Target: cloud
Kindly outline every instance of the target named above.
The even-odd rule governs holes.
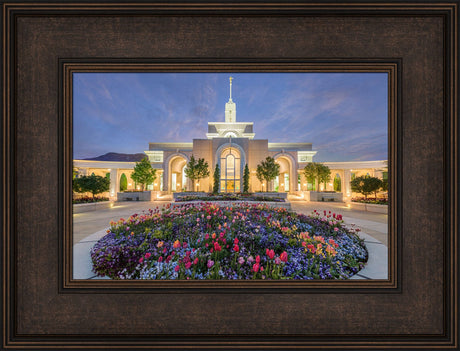
[[[237,73],[233,82],[233,98],[237,105],[237,121],[253,122],[256,138],[266,138],[273,142],[312,142],[314,149],[318,150],[318,158],[341,158],[328,160],[363,159],[383,154],[387,147],[387,117],[386,82],[381,75],[345,74],[257,74]],[[182,73],[132,73],[98,74],[76,74],[74,81],[74,148],[76,153],[93,151],[102,152],[133,150],[140,153],[147,148],[149,142],[191,142],[193,138],[205,138],[208,121],[224,121],[224,105],[228,98],[228,74]]]

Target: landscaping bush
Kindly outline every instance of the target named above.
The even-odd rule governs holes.
[[[388,199],[386,198],[365,198],[361,197],[359,198],[352,198],[352,202],[365,203],[369,204],[388,205]]]
[[[212,194],[212,193],[205,196],[201,196],[189,195],[178,196],[175,201],[177,202],[200,201],[252,201],[263,202],[267,201],[276,202],[286,202],[283,198],[276,197],[260,196],[255,196],[251,194],[239,193],[226,193]]]
[[[80,197],[82,198],[73,199],[73,204],[92,203],[96,202],[109,201],[109,198],[105,197]]]
[[[314,212],[309,216],[294,213],[281,208],[274,209],[260,204],[219,207],[209,202],[191,205],[170,205],[141,214],[134,214],[129,218],[110,223],[111,227],[106,236],[99,240],[91,250],[93,270],[98,276],[107,276],[114,279],[346,279],[358,272],[365,264],[368,254],[363,242],[353,230],[344,228],[341,215]]]

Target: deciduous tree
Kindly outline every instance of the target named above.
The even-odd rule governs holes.
[[[93,197],[97,194],[105,192],[109,190],[110,184],[110,180],[105,177],[99,176],[93,174],[89,176],[84,176],[74,179],[73,184],[74,191],[81,192],[81,193],[88,192],[92,193]]]
[[[202,158],[197,159],[199,160],[195,160],[194,156],[192,155],[184,171],[186,175],[192,182],[192,188],[195,189],[195,181],[209,176],[209,174],[208,163]]]
[[[267,184],[267,192],[268,190],[268,186],[269,182],[275,179],[279,174],[280,165],[276,163],[273,157],[268,156],[268,157],[257,166],[256,173],[257,178],[261,181],[265,180]]]
[[[379,178],[367,176],[359,176],[361,177],[357,177],[350,182],[351,188],[353,192],[357,192],[363,194],[367,200],[367,196],[372,193],[375,193],[376,198],[377,197],[376,195],[377,191],[381,188],[382,184],[382,182]]]
[[[137,183],[138,183],[142,186],[142,190],[144,190],[144,187],[149,184],[153,183],[153,182],[156,178],[156,169],[153,169],[147,157],[144,157],[140,162],[136,163],[136,165],[132,174],[131,173],[131,178]]]
[[[304,170],[304,174],[306,178],[309,183],[314,183],[315,185],[316,191],[319,191],[319,187],[320,183],[324,183],[330,180],[330,176],[331,172],[328,167],[320,163],[311,162],[305,166]]]

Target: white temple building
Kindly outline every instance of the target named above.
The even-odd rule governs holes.
[[[208,122],[208,130],[204,138],[193,139],[192,142],[150,142],[145,154],[156,170],[157,179],[148,189],[168,194],[185,190],[212,191],[213,179],[212,175],[217,163],[220,167],[220,192],[242,192],[243,172],[246,163],[250,171],[249,192],[269,190],[294,194],[313,189],[313,185],[308,183],[303,174],[303,169],[309,162],[313,162],[317,152],[313,150],[312,143],[272,143],[265,139],[255,139],[254,122],[237,122],[236,104],[232,99],[232,77],[230,77],[230,90],[229,99],[225,106],[224,121]],[[386,160],[376,161],[328,162],[322,162],[331,169],[331,182],[321,186],[323,190],[334,190],[334,183],[338,184],[345,200],[352,196],[350,182],[355,176],[368,175],[383,178],[388,176],[388,164]],[[114,200],[120,188],[122,176],[126,178],[128,191],[136,189],[136,184],[130,177],[136,162],[116,161],[74,160],[74,167],[80,175],[96,174],[110,177],[111,184],[108,196]],[[191,181],[185,177],[184,170],[192,154],[196,159],[203,158],[208,162],[210,173],[209,177],[198,182],[195,189],[191,188]],[[269,155],[280,165],[280,175],[270,184],[261,183],[256,176],[256,167]]]

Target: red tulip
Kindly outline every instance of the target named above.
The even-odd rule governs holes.
[[[273,249],[269,250],[267,248],[266,252],[267,256],[271,259],[273,259],[275,255],[275,253]]]
[[[284,251],[280,256],[281,261],[286,262],[288,261],[288,256],[286,251]]]

